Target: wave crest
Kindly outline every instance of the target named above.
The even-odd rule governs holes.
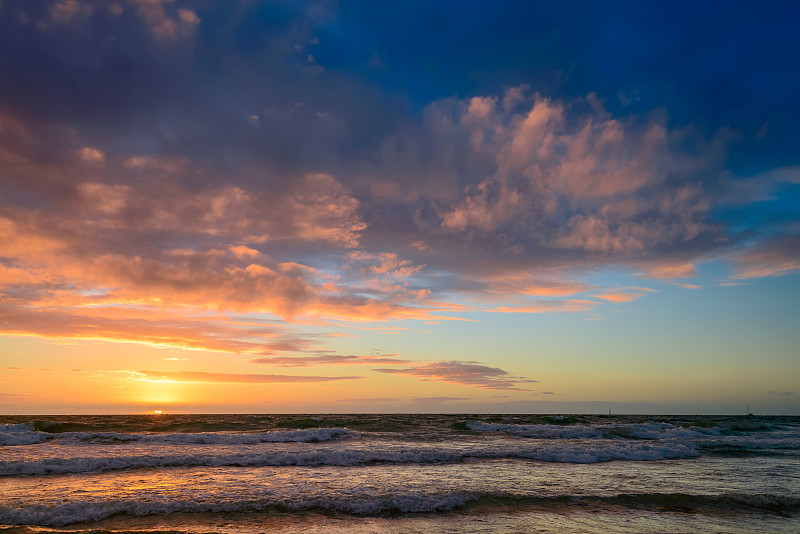
[[[116,499],[76,501],[47,507],[35,506],[15,508],[0,506],[0,524],[21,525],[61,526],[98,521],[117,514],[141,516],[177,513],[294,512],[314,510],[364,516],[400,513],[422,513],[453,510],[471,506],[482,506],[488,509],[520,506],[563,511],[576,508],[612,506],[640,509],[723,512],[745,508],[754,511],[790,516],[800,511],[800,498],[762,494],[744,495],[738,494],[704,495],[676,494],[623,494],[611,496],[578,496],[574,495],[542,496],[496,492],[479,493],[457,492],[443,493],[421,492],[408,494],[358,495],[330,497],[310,496],[285,497],[273,496],[221,501],[182,500],[159,498],[146,500]]]
[[[154,443],[159,444],[218,445],[242,445],[273,442],[277,443],[296,442],[322,442],[356,436],[356,433],[346,428],[314,428],[299,430],[283,430],[255,433],[223,433],[215,432],[152,434],[142,434],[111,432],[64,432],[56,434],[36,430],[34,422],[25,424],[7,425],[0,426],[0,445],[27,445],[39,443],[49,440],[58,440],[105,443],[128,442]]]

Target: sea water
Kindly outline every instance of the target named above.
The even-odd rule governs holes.
[[[390,415],[201,415],[0,417],[0,532],[164,532],[187,533],[215,532],[454,533],[505,532],[800,532],[800,417],[513,415]]]

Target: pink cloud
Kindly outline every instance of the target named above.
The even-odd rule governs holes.
[[[608,254],[628,254],[655,249],[662,245],[691,240],[704,232],[715,231],[705,220],[709,205],[703,191],[688,180],[691,173],[709,163],[702,161],[691,161],[671,152],[666,127],[656,120],[643,124],[613,119],[592,94],[586,97],[594,111],[569,121],[567,107],[562,103],[534,95],[531,107],[519,111],[520,89],[515,89],[517,105],[500,109],[495,99],[474,98],[449,108],[456,121],[453,128],[472,140],[473,147],[487,161],[493,160],[495,169],[492,174],[465,188],[460,201],[444,200],[449,206],[440,208],[441,229],[452,232],[476,230],[487,233],[504,232],[523,237],[517,232],[524,229],[527,239],[552,249],[571,249]],[[685,183],[676,187],[666,177],[685,176]]]
[[[407,369],[385,369],[379,368],[374,370],[379,372],[397,374],[419,378],[430,381],[445,382],[486,389],[509,390],[520,390],[517,384],[537,382],[532,380],[516,377],[501,369],[486,366],[475,362],[453,361],[442,361],[417,366]]]
[[[733,258],[736,266],[732,278],[738,280],[786,275],[800,270],[800,236],[785,236],[752,246],[737,253]]]
[[[79,152],[80,158],[85,161],[91,163],[101,163],[105,162],[105,156],[104,152],[98,149],[89,147],[83,147]]]
[[[686,289],[701,289],[702,287],[701,285],[695,284],[685,283],[674,281],[665,281],[664,283],[678,287],[680,287]]]
[[[714,231],[705,219],[709,207],[705,191],[691,178],[702,163],[674,154],[663,122],[614,119],[592,96],[586,99],[592,110],[575,115],[572,104],[531,95],[519,86],[502,95],[435,102],[426,111],[423,130],[409,133],[430,142],[431,161],[407,156],[396,147],[412,144],[401,132],[387,140],[377,160],[394,163],[368,173],[303,172],[273,176],[259,165],[241,170],[244,177],[222,180],[212,162],[167,155],[116,152],[68,126],[16,117],[12,112],[0,110],[0,168],[5,186],[36,202],[0,204],[0,286],[19,312],[7,331],[29,335],[87,337],[161,344],[172,334],[180,346],[258,354],[280,351],[272,338],[237,335],[223,317],[235,314],[272,314],[289,321],[451,321],[469,312],[522,313],[587,312],[603,303],[574,295],[588,294],[613,303],[640,297],[639,290],[607,291],[580,281],[582,276],[610,262],[646,270],[648,277],[670,279],[694,275],[690,252],[667,264],[662,252]],[[196,25],[195,14],[158,0],[138,0],[139,15],[165,40],[180,34],[180,24]],[[189,315],[216,317],[219,336],[204,336]],[[147,323],[167,311],[177,321],[160,334]],[[751,276],[759,261],[753,257],[739,275]],[[306,343],[297,349],[320,357],[318,346]],[[65,317],[74,313],[82,322],[70,325]],[[411,173],[408,161],[420,163],[419,172]],[[773,272],[794,270],[790,261]]]
[[[69,25],[74,27],[78,27],[89,19],[93,12],[94,7],[90,2],[74,0],[60,0],[51,4],[47,18],[40,19],[36,27],[41,30],[48,30],[54,27]]]
[[[91,286],[104,291],[113,288],[117,298],[152,305],[168,303],[207,309],[268,312],[290,318],[303,314],[380,319],[394,315],[423,317],[429,313],[404,307],[400,300],[425,298],[426,290],[409,288],[400,281],[417,270],[391,253],[375,256],[380,261],[371,268],[377,275],[390,278],[393,282],[370,288],[375,295],[392,294],[394,301],[361,297],[354,286],[337,282],[336,277],[297,262],[280,262],[246,244],[289,240],[296,245],[354,248],[365,225],[357,215],[358,203],[332,176],[311,174],[281,194],[268,196],[234,187],[189,192],[169,181],[156,183],[141,179],[135,187],[93,181],[74,184],[74,193],[61,213],[9,207],[0,210],[0,254],[14,260],[13,267],[4,266],[4,284],[31,282],[42,273],[65,284],[81,287]],[[145,166],[158,173],[202,172],[186,163],[142,157],[133,167]],[[160,234],[171,237],[181,235],[194,244],[191,248],[171,249],[149,237]]]
[[[137,6],[140,17],[148,24],[153,35],[157,40],[168,41],[174,40],[180,36],[191,34],[195,25],[200,22],[200,18],[191,10],[184,8],[177,9],[177,17],[170,17],[165,9],[165,5],[174,2],[174,0],[133,0]]]

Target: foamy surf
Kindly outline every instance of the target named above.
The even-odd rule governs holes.
[[[651,422],[642,424],[620,425],[601,425],[597,426],[579,425],[564,426],[560,425],[537,424],[533,425],[488,423],[477,421],[469,421],[466,426],[473,431],[498,432],[503,432],[513,435],[524,437],[540,439],[591,439],[606,438],[649,439],[653,440],[666,439],[691,439],[713,435],[721,435],[723,430],[719,428],[690,427],[686,428],[660,422]]]
[[[518,531],[533,530],[545,513],[554,514],[553,525],[563,525],[563,518],[591,513],[596,526],[615,513],[634,520],[638,532],[701,531],[694,521],[672,530],[663,528],[665,514],[674,513],[712,526],[703,532],[736,531],[739,525],[764,525],[761,533],[800,531],[797,500],[800,477],[800,418],[780,418],[589,416],[463,416],[394,414],[361,416],[200,415],[182,416],[85,416],[23,419],[19,417],[0,418],[0,436],[8,446],[0,447],[0,527],[29,533],[64,528],[84,532],[130,532],[138,529],[195,534],[220,530],[230,513],[255,533],[264,530],[264,518],[285,517],[290,526],[298,513],[325,531],[331,517],[400,518],[390,532],[414,530],[404,518],[462,517],[462,511],[484,518],[497,515],[485,528],[502,527],[510,517],[526,517]],[[438,531],[425,519],[417,531]],[[446,532],[461,532],[462,522]],[[443,518],[438,526],[456,524]]]
[[[535,508],[567,511],[585,508],[612,507],[632,509],[680,509],[685,512],[725,512],[746,508],[779,514],[792,515],[800,511],[800,499],[766,494],[750,495],[731,494],[705,495],[648,493],[601,496],[564,495],[542,496],[501,492],[467,493],[463,492],[441,493],[433,491],[396,495],[354,495],[345,497],[299,496],[266,496],[226,502],[209,502],[202,499],[171,499],[157,498],[149,500],[126,499],[83,500],[46,507],[0,507],[0,524],[21,525],[62,526],[95,522],[120,514],[135,516],[164,515],[183,513],[299,512],[304,511],[332,512],[363,516],[374,516],[399,513],[412,514],[449,511],[474,506],[506,508]]]
[[[8,431],[0,427],[0,445],[29,445],[50,440],[106,443],[133,442],[161,444],[181,444],[200,445],[204,444],[235,445],[242,445],[259,443],[322,442],[355,436],[358,434],[346,428],[321,428],[275,431],[256,433],[218,433],[212,432],[192,433],[145,434],[110,432],[69,432],[51,433],[35,430],[32,424],[4,426],[26,428],[27,430],[12,429]]]
[[[427,464],[461,462],[473,459],[512,458],[564,463],[594,463],[618,460],[645,461],[696,457],[701,453],[681,443],[659,444],[600,442],[588,444],[571,444],[555,447],[462,447],[458,449],[433,447],[417,448],[395,448],[391,450],[372,450],[342,448],[291,452],[270,452],[243,454],[220,453],[216,454],[173,454],[160,456],[154,455],[50,458],[26,461],[0,461],[0,476],[36,476],[120,470],[162,468],[232,466],[239,467],[288,466],[350,466],[380,463],[404,463]]]

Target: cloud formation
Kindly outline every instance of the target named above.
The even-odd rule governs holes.
[[[426,155],[420,142],[432,144],[436,160],[420,163],[448,170],[432,183],[394,183],[395,195],[411,195],[430,201],[432,210],[425,223],[444,232],[476,243],[491,236],[503,238],[505,255],[531,259],[534,254],[558,260],[569,250],[602,257],[647,258],[718,234],[718,228],[707,221],[709,202],[703,191],[700,174],[722,155],[723,139],[710,146],[705,158],[694,158],[682,152],[663,120],[619,119],[607,112],[596,96],[590,94],[585,100],[567,103],[528,93],[524,86],[509,89],[502,97],[474,97],[463,100],[446,100],[429,105],[421,131],[405,134],[407,138],[394,138],[385,147],[386,159],[403,166],[398,160],[418,161]]]
[[[736,266],[732,278],[738,280],[785,275],[800,270],[800,236],[795,235],[791,236],[782,236],[767,240],[747,248],[735,254],[734,259]]]
[[[436,362],[420,365],[406,369],[379,368],[374,370],[383,373],[389,373],[415,377],[428,381],[445,382],[485,389],[502,390],[525,390],[517,386],[520,384],[537,382],[534,380],[516,377],[504,370],[479,364],[478,362],[453,360]]]
[[[364,378],[359,376],[312,376],[290,375],[260,374],[246,374],[218,373],[194,371],[178,371],[174,372],[154,371],[138,371],[132,373],[132,377],[136,379],[160,381],[200,383],[312,383],[359,379]]]
[[[217,5],[166,0],[10,2],[0,4],[0,48],[15,51],[0,66],[0,334],[123,341],[245,354],[255,364],[294,367],[325,365],[393,365],[377,371],[489,389],[516,389],[526,382],[503,370],[467,361],[416,364],[397,355],[338,354],[326,346],[327,335],[311,336],[288,328],[285,322],[309,322],[333,330],[378,321],[384,331],[405,331],[393,321],[477,320],[481,313],[598,313],[649,296],[648,279],[693,288],[705,261],[724,260],[732,281],[786,275],[800,270],[796,201],[799,167],[790,161],[740,174],[727,169],[729,147],[745,137],[725,126],[694,127],[625,96],[622,108],[589,91],[532,91],[518,75],[505,87],[495,84],[452,87],[409,101],[413,83],[385,91],[386,72],[356,73],[344,50],[364,50],[363,44],[348,41],[361,32],[329,31],[337,5],[234,2]],[[636,275],[638,284],[597,282],[611,272]],[[420,54],[406,44],[393,68]],[[768,140],[780,128],[772,119],[758,139]]]
[[[249,360],[250,363],[278,366],[281,367],[303,367],[321,365],[383,365],[412,364],[411,360],[402,359],[397,357],[399,355],[349,355],[328,354],[317,356],[277,356],[258,358]]]

